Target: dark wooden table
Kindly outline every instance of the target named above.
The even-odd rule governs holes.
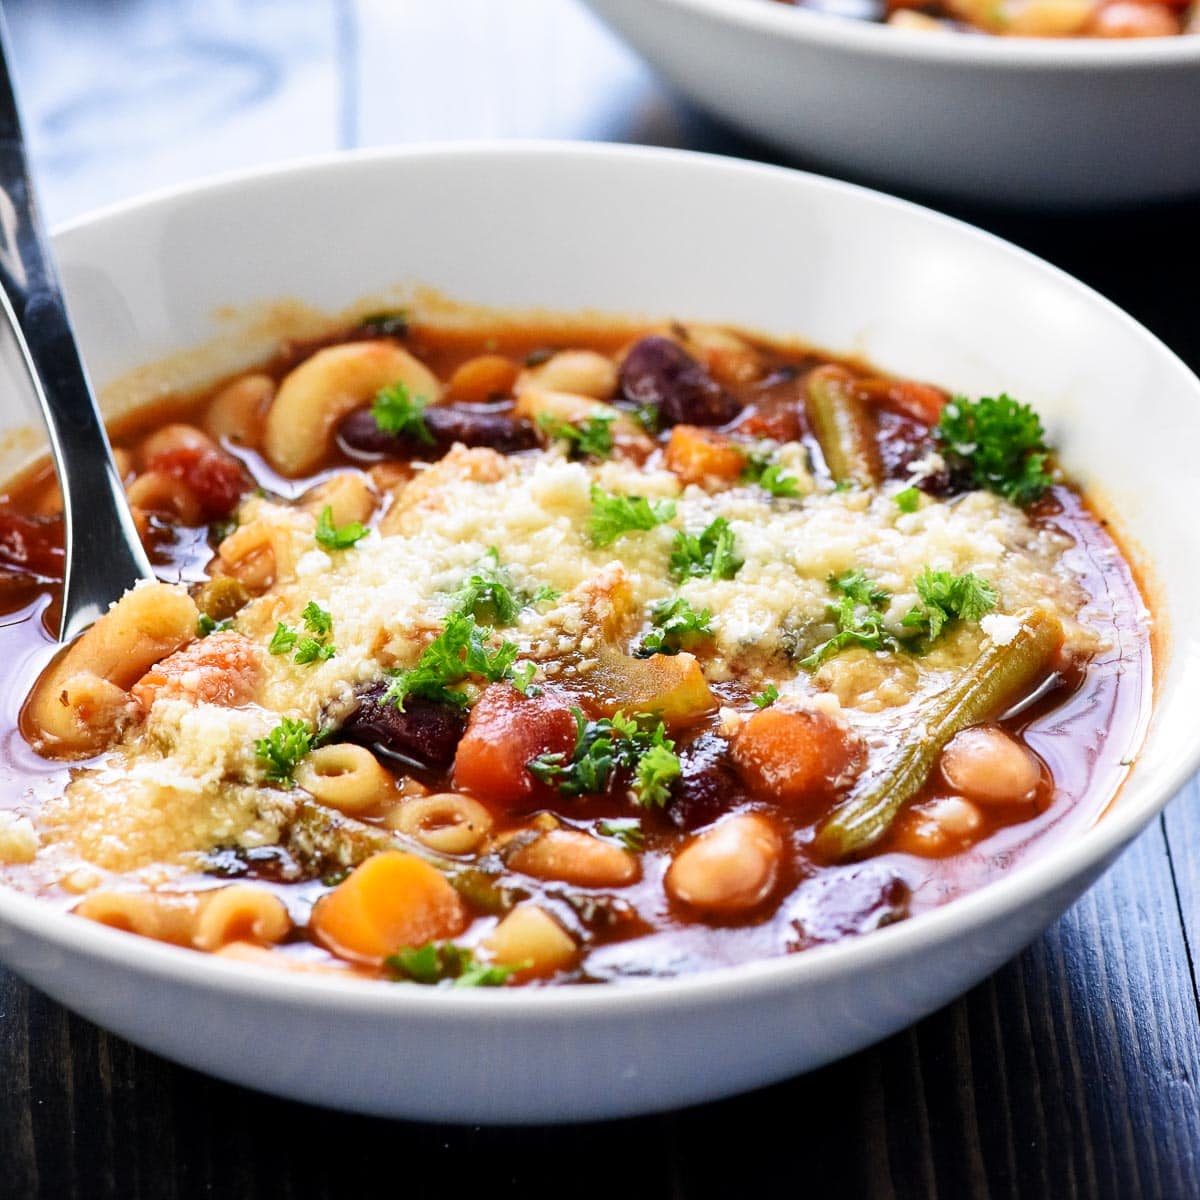
[[[1043,938],[966,997],[891,1040],[831,1067],[773,1088],[698,1109],[603,1125],[525,1130],[428,1126],[355,1118],[262,1097],[179,1068],[102,1032],[0,971],[0,1196],[144,1198],[393,1195],[675,1197],[1200,1197],[1200,1014],[1192,950],[1200,931],[1200,787],[1194,781],[1094,889]],[[679,145],[768,159],[771,153],[713,125],[670,95],[572,0],[11,0],[7,8],[31,136],[52,222],[154,187],[222,170],[346,147],[478,136],[563,136]],[[1200,255],[1200,202],[1100,216],[1043,216],[957,211],[1052,260],[1114,298],[1200,369],[1200,303],[1193,280]]]

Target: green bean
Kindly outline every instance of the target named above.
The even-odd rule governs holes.
[[[866,405],[854,393],[852,376],[842,368],[827,365],[814,371],[807,377],[807,410],[811,426],[820,445],[829,473],[835,482],[856,484],[862,487],[876,487],[880,481],[881,471],[874,422]]]
[[[1050,662],[1062,643],[1063,631],[1057,619],[1040,610],[1026,610],[1015,617],[1021,624],[1016,636],[1006,644],[988,643],[976,659],[946,690],[932,700],[922,734],[904,740],[891,763],[830,815],[819,829],[813,845],[818,855],[839,861],[869,848],[883,837],[901,809],[924,785],[946,744],[961,730],[998,715],[1026,694],[1049,670]]]
[[[386,830],[358,821],[309,800],[297,801],[295,814],[288,826],[284,844],[301,863],[317,865],[317,873],[324,875],[339,869],[351,869],[380,851],[399,849],[419,857],[443,873],[450,884],[473,907],[491,913],[505,912],[525,896],[519,890],[500,884],[501,864],[459,862],[439,856],[414,840],[399,837]]]

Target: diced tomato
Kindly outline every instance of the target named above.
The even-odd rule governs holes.
[[[244,493],[252,484],[240,462],[230,454],[216,447],[200,446],[185,446],[156,455],[146,463],[147,470],[158,470],[181,480],[195,495],[202,507],[207,520],[229,516]]]
[[[570,699],[550,688],[543,688],[539,695],[523,696],[507,682],[489,686],[474,706],[465,733],[458,746],[454,769],[455,786],[481,799],[505,807],[524,803],[544,793],[545,788],[528,769],[528,762],[545,753],[560,753],[569,758],[575,746],[576,728]]]

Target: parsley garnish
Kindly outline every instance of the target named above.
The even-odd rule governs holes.
[[[916,512],[920,502],[920,490],[913,485],[893,495],[893,500],[899,510],[907,514]]]
[[[507,571],[500,563],[498,550],[492,546],[486,553],[484,561],[466,578],[453,597],[455,614],[472,616],[479,622],[497,626],[510,626],[515,623],[521,608],[555,600],[562,594],[548,585],[539,586],[530,596],[516,587]]]
[[[645,835],[639,818],[617,818],[598,821],[596,829],[601,835],[614,838],[631,851],[638,852],[644,848]]]
[[[930,643],[937,639],[947,624],[956,619],[962,619],[975,621],[996,607],[998,599],[997,589],[988,581],[970,572],[957,576],[947,571],[936,571],[927,567],[914,581],[914,586],[923,604],[912,607],[902,620],[904,628],[914,630]]]
[[[290,785],[294,780],[294,771],[298,762],[312,749],[314,738],[311,728],[305,720],[284,717],[266,736],[255,740],[256,757],[264,763],[267,781]]]
[[[371,413],[379,429],[386,433],[411,437],[428,445],[436,444],[423,415],[430,401],[423,397],[413,397],[404,383],[398,381],[378,392],[371,408]]]
[[[990,490],[1021,506],[1026,506],[1038,499],[1052,481],[1045,469],[1049,454],[1040,420],[1030,407],[1001,394],[998,398],[984,397],[974,402],[958,395],[942,408],[934,436],[944,445],[951,467],[965,471],[973,487]]]
[[[643,807],[664,807],[669,799],[671,784],[681,776],[681,761],[673,750],[674,742],[668,744],[663,740],[652,745],[639,757],[635,778],[636,801]],[[661,723],[658,728],[662,730]]]
[[[798,479],[794,476],[784,474],[781,466],[760,455],[750,455],[741,476],[746,481],[755,483],[776,498],[796,498],[800,496]]]
[[[472,615],[476,620],[502,626],[513,625],[522,606],[511,580],[506,571],[500,566],[498,551],[493,547],[488,550],[485,563],[467,577],[454,596],[454,612],[461,615]]]
[[[525,661],[513,669],[510,679],[513,687],[523,696],[537,696],[541,693],[539,688],[532,686],[532,682],[537,670],[536,666],[533,662]]]
[[[197,636],[201,638],[206,637],[215,632],[227,631],[233,627],[233,618],[227,618],[218,622],[206,613],[200,613],[197,624]]]
[[[592,542],[597,547],[608,546],[624,534],[635,531],[649,531],[673,518],[676,511],[675,501],[669,499],[652,502],[641,496],[625,496],[609,494],[594,483],[591,488],[592,513],[587,528]]]
[[[395,980],[425,985],[440,985],[454,987],[502,986],[521,967],[480,962],[471,949],[448,942],[429,942],[421,946],[403,949],[385,959],[384,964]]]
[[[302,665],[317,661],[325,661],[335,656],[336,648],[326,640],[332,632],[332,615],[319,607],[315,601],[309,600],[301,614],[305,627],[311,636],[303,637],[284,623],[278,623],[268,646],[269,654],[280,655],[295,651],[293,661]]]
[[[743,562],[734,554],[734,533],[725,517],[717,517],[696,537],[683,531],[677,532],[669,563],[670,574],[678,580],[694,577],[705,577],[717,580],[733,579]]]
[[[651,610],[652,628],[644,636],[636,651],[637,657],[648,657],[657,653],[673,655],[699,641],[712,636],[711,613],[707,608],[697,613],[686,598],[678,595],[655,604]]]
[[[618,712],[611,717],[589,722],[579,708],[572,711],[577,727],[576,744],[569,759],[560,752],[542,754],[528,763],[528,769],[537,779],[554,786],[565,796],[576,796],[605,791],[615,768],[634,772],[634,793],[636,802],[644,806],[666,804],[671,781],[679,776],[680,764],[662,721],[646,726],[647,717],[629,718]]]
[[[538,419],[538,424],[550,439],[562,440],[568,443],[569,455],[573,458],[605,458],[611,453],[614,443],[612,425],[616,414],[589,417],[577,424],[562,420],[548,413],[542,413]]]
[[[269,653],[273,655],[281,655],[289,652],[293,649],[299,635],[285,624],[281,622],[278,623],[268,646]]]
[[[769,684],[761,693],[751,698],[751,702],[759,709],[764,709],[776,701],[779,697],[779,692],[777,686],[773,684]]]
[[[314,536],[318,544],[328,549],[342,550],[353,546],[368,533],[368,529],[358,521],[352,521],[342,526],[334,526],[332,507],[327,505],[322,510],[319,516]]]
[[[301,616],[307,629],[314,634],[323,636],[332,633],[332,616],[328,611],[324,610],[314,601],[310,600],[302,611]]]
[[[799,665],[807,670],[815,670],[827,659],[852,646],[861,646],[870,650],[895,649],[896,642],[883,626],[883,610],[890,599],[890,593],[870,581],[860,569],[828,577],[828,584],[842,598],[827,605],[827,615],[837,630],[833,637],[818,645]]]
[[[405,699],[412,696],[464,706],[468,701],[463,694],[450,688],[471,676],[479,676],[492,683],[510,677],[519,650],[515,644],[505,641],[493,652],[485,645],[492,632],[491,628],[477,625],[472,615],[456,613],[450,615],[442,632],[424,650],[414,668],[396,673],[382,699],[403,710]]]

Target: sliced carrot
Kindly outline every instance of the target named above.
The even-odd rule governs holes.
[[[771,799],[788,807],[827,802],[852,782],[862,765],[862,746],[843,725],[824,712],[771,707],[751,715],[737,730],[732,741],[732,757],[735,765],[754,795],[763,799]]]
[[[158,698],[183,699],[232,707],[247,703],[255,697],[262,672],[261,657],[257,646],[241,634],[227,629],[195,641],[151,667],[131,689],[135,698],[147,711]]]
[[[467,915],[456,892],[439,871],[417,857],[401,851],[384,851],[367,859],[315,906],[310,926],[317,941],[336,954],[351,961],[377,964],[398,950],[456,936],[467,925]]]

